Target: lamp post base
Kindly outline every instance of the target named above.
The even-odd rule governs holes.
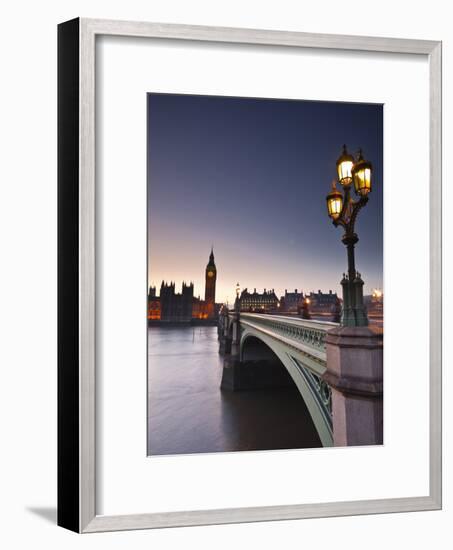
[[[355,327],[359,327],[368,326],[368,319],[365,305],[363,299],[363,281],[361,278],[359,273],[356,273],[352,281],[347,275],[344,275],[341,283],[343,290],[343,304],[340,322],[342,326]]]
[[[354,310],[350,309],[348,310],[343,310],[340,322],[341,326],[356,327],[364,327],[368,326],[368,319],[365,311],[361,310]]]

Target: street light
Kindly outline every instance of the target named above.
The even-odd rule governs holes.
[[[311,317],[309,310],[310,300],[307,296],[303,301],[302,308],[302,318],[305,319],[310,319]]]
[[[239,311],[240,307],[240,288],[239,281],[236,285],[236,290],[235,288],[236,294],[235,307],[236,311]]]
[[[355,190],[357,195],[362,196],[366,196],[371,190],[371,175],[372,167],[371,163],[367,161],[363,158],[362,152],[360,149],[358,159],[354,166],[352,170],[352,175],[354,183]]]
[[[342,154],[338,159],[336,165],[337,166],[338,180],[342,186],[349,186],[352,182],[352,170],[354,163],[354,159],[352,155],[348,154],[347,150],[346,145],[343,145],[343,150]]]
[[[344,193],[339,192],[334,181],[331,192],[326,196],[328,214],[335,226],[341,225],[344,230],[342,241],[347,248],[348,258],[348,273],[343,275],[341,283],[343,290],[343,307],[341,317],[341,324],[345,326],[368,326],[368,320],[363,300],[363,280],[355,268],[354,248],[359,239],[355,231],[355,223],[360,209],[364,207],[368,201],[368,195],[371,191],[371,184],[372,166],[370,162],[365,160],[361,149],[356,160],[347,151],[346,145],[343,145],[343,151],[336,163],[338,178]],[[354,190],[359,199],[355,200],[351,197],[351,186],[354,182]]]
[[[343,196],[341,192],[337,190],[335,179],[332,183],[332,191],[327,195],[326,199],[327,201],[328,215],[334,220],[338,219],[341,214],[342,209],[343,205]]]

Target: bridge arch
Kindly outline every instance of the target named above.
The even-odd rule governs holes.
[[[265,359],[273,357],[277,358],[297,387],[304,401],[323,446],[333,446],[332,422],[331,415],[327,412],[325,402],[320,398],[319,383],[319,372],[314,372],[303,360],[300,354],[289,352],[288,347],[283,345],[277,340],[249,326],[242,325],[239,354],[241,363],[245,361]]]
[[[241,338],[240,355],[240,361],[248,361],[272,359],[279,359],[272,349],[260,338],[252,334],[248,333]]]
[[[241,371],[242,387],[251,388],[275,388],[294,387],[294,382],[286,367],[280,359],[268,345],[261,339],[252,334],[248,334],[242,341],[239,360],[242,366]]]

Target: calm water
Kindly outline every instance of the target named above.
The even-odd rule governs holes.
[[[213,327],[153,327],[148,329],[148,454],[170,454],[225,451],[319,447],[320,443],[302,399],[296,388],[231,392],[220,389],[223,359],[218,353],[217,329]]]

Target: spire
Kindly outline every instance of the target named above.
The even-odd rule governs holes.
[[[208,263],[207,265],[207,269],[215,269],[216,268],[214,258],[213,246],[212,244]]]

